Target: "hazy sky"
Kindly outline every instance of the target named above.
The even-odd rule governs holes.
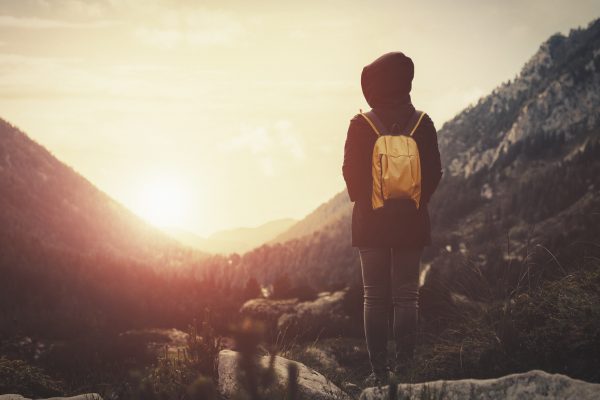
[[[296,1],[88,0],[0,0],[0,116],[17,126],[118,201],[156,223],[173,225],[202,234],[229,227],[251,226],[282,217],[300,218],[344,188],[341,172],[344,139],[350,118],[366,105],[360,89],[361,68],[384,52],[400,50],[412,57],[416,68],[413,90],[413,104],[429,113],[438,127],[470,103],[516,75],[523,64],[549,35],[586,25],[600,14],[600,1]]]

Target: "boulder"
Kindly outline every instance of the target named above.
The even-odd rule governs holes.
[[[559,399],[574,399],[583,400],[600,398],[600,384],[590,383],[559,374],[552,374],[538,370],[533,370],[528,372],[509,375],[494,379],[469,379],[450,381],[437,381],[415,384],[398,384],[398,399],[442,398],[450,400],[467,399],[498,400],[527,400],[552,398]],[[378,400],[389,399],[388,388],[368,388],[361,393],[360,400]]]
[[[268,331],[274,335],[278,332],[282,333],[288,338],[300,337],[305,338],[332,336],[349,332],[350,328],[350,318],[343,309],[349,288],[334,292],[320,292],[316,300],[301,302],[296,299],[275,300],[269,299],[257,299],[249,300],[241,307],[240,312],[243,316],[264,322]]]
[[[288,363],[295,363],[298,371],[298,386],[299,400],[350,400],[350,397],[338,387],[318,372],[301,363],[289,360],[279,356],[275,356],[273,366],[277,381],[277,385],[281,387],[287,387],[288,377]],[[238,375],[238,359],[239,353],[231,350],[223,350],[219,353],[218,362],[218,388],[219,392],[225,399],[232,399],[239,390]],[[264,368],[268,368],[271,356],[264,356],[259,359],[260,365]]]
[[[267,328],[270,330],[274,330],[277,326],[277,322],[280,316],[286,313],[292,312],[298,303],[298,299],[286,299],[280,300],[262,299],[252,299],[243,304],[240,310],[242,316],[261,321],[267,324]]]
[[[344,303],[349,289],[346,289],[334,292],[321,292],[316,300],[298,303],[291,312],[287,312],[279,317],[277,324],[278,331],[285,332],[285,337],[320,337],[331,336],[341,334],[349,330],[350,320],[349,316],[344,312]]]
[[[71,397],[55,397],[44,399],[37,399],[40,400],[102,400],[102,398],[99,394],[93,393],[88,394],[83,394]],[[5,394],[0,396],[0,400],[32,400],[17,394]]]

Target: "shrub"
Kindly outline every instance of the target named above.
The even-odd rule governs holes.
[[[183,399],[187,400],[202,399],[210,400],[216,398],[214,381],[217,377],[217,363],[218,353],[222,349],[221,338],[216,333],[211,325],[210,314],[206,309],[205,318],[199,331],[195,322],[189,326],[186,348],[177,352],[177,356],[170,356],[166,346],[163,356],[159,357],[156,364],[149,368],[144,377],[134,376],[133,393],[130,393],[129,397],[144,399]]]
[[[17,393],[29,397],[50,396],[59,395],[65,392],[61,382],[49,377],[42,369],[32,366],[21,360],[11,360],[2,356],[0,359],[0,393]]]
[[[486,378],[533,369],[540,369],[550,372],[567,374],[572,377],[596,382],[600,380],[600,271],[596,268],[578,270],[553,280],[540,281],[539,285],[513,292],[506,300],[500,299],[474,304],[474,302],[456,305],[459,312],[453,313],[455,317],[441,333],[430,335],[424,334],[424,342],[420,345],[413,367],[403,378],[408,381],[419,380],[474,378]]]

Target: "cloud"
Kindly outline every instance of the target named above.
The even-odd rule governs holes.
[[[160,17],[158,22],[151,25],[147,23],[134,29],[134,36],[144,43],[164,48],[170,48],[181,45],[185,45],[198,47],[205,46],[226,45],[235,43],[244,31],[243,25],[229,14],[225,12],[200,9],[183,11],[167,11]]]
[[[105,20],[89,22],[73,22],[61,20],[39,18],[37,17],[17,17],[9,15],[0,15],[0,28],[34,29],[80,29],[101,28],[113,26],[119,22],[112,20]]]
[[[114,63],[106,65],[90,64],[84,57],[58,57],[27,55],[0,52],[0,99],[60,99],[68,97],[74,98],[104,100],[112,102],[119,101],[128,101],[130,109],[139,109],[145,104],[169,101],[170,105],[178,104],[192,107],[194,102],[197,108],[199,101],[205,109],[210,106],[199,99],[197,92],[197,75],[201,74],[208,80],[220,76],[220,71],[210,69],[189,71],[176,66],[148,63]],[[203,87],[204,93],[211,93],[211,87]],[[175,83],[171,80],[174,76],[178,77]]]
[[[260,168],[264,174],[264,175],[269,176],[271,177],[276,175],[275,172],[274,163],[272,158],[268,156],[264,156],[259,159],[259,162]]]
[[[304,144],[299,135],[294,131],[292,123],[287,120],[279,120],[267,126],[253,126],[255,127],[243,126],[240,129],[240,133],[224,141],[220,142],[217,146],[222,153],[235,153],[237,158],[242,157],[244,152],[251,159],[266,176],[275,176],[281,174],[284,170],[293,165],[300,163],[305,160],[306,156],[304,148]]]
[[[75,81],[81,83],[79,75],[75,67],[79,60],[71,58],[40,57],[6,53],[0,53],[0,99],[48,98],[55,97],[59,95],[81,95],[83,90],[81,86],[69,83]]]
[[[299,136],[293,132],[291,122],[286,120],[281,120],[283,121],[278,121],[275,125],[278,135],[278,140],[281,147],[286,148],[295,159],[299,160],[303,160],[306,156],[304,150],[304,148]]]
[[[221,143],[219,147],[222,151],[237,150],[249,150],[254,154],[260,154],[268,151],[271,147],[273,142],[270,135],[265,127],[260,127],[250,128],[246,126],[243,126],[240,133],[229,140]]]

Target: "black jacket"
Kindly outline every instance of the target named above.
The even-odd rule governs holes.
[[[418,210],[412,200],[388,200],[382,209],[372,210],[371,204],[372,179],[371,174],[373,149],[377,136],[362,116],[356,115],[350,122],[344,149],[343,174],[351,201],[355,201],[352,217],[352,245],[356,247],[422,247],[431,243],[429,214],[427,208],[429,200],[437,187],[442,175],[440,156],[438,148],[436,128],[429,116],[425,115],[413,136],[419,149],[422,181],[421,206]],[[394,122],[404,127],[415,110],[408,97],[403,103],[373,108],[375,112],[390,131]]]

